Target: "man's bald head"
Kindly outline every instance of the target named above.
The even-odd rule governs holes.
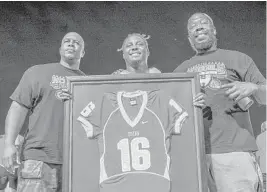
[[[196,13],[194,14],[189,18],[187,28],[189,29],[190,24],[195,21],[202,19],[206,19],[209,23],[210,25],[214,27],[214,24],[212,18],[208,15],[204,13]]]
[[[187,26],[188,32],[188,38],[193,49],[198,53],[207,51],[213,47],[216,46],[217,41],[216,36],[216,29],[212,20],[211,17],[204,13],[195,13],[189,18]]]
[[[84,41],[81,35],[76,32],[69,32],[66,34],[65,35],[62,40],[62,43],[64,39],[73,37],[79,41],[83,46],[84,48]]]
[[[84,49],[84,41],[82,37],[78,33],[74,32],[68,32],[63,38],[61,44],[60,51],[61,59],[65,62],[69,64],[74,64],[78,62],[79,63],[81,59],[84,55],[85,54]]]

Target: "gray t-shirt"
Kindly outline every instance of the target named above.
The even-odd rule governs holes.
[[[29,159],[42,161],[47,163],[62,164],[63,140],[64,105],[64,104],[60,99],[61,89],[66,87],[66,76],[79,76],[85,74],[79,70],[72,70],[63,66],[58,63],[54,63],[50,64],[37,65],[30,68],[25,72],[19,84],[13,93],[10,98],[15,101],[23,105],[30,110],[29,118],[28,133],[26,134],[21,157],[23,161]]]
[[[234,81],[251,82],[260,85],[266,84],[266,80],[260,72],[252,59],[248,56],[240,52],[236,51],[217,49],[217,50],[208,52],[204,54],[195,56],[179,65],[173,72],[195,72],[199,73],[201,86],[207,95],[207,102],[206,100],[207,107],[203,109],[204,123],[204,129],[206,153],[222,153],[240,151],[256,151],[257,147],[253,132],[249,114],[249,111],[244,111],[224,94],[226,90],[220,89],[221,85]]]

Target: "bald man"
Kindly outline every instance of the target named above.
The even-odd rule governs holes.
[[[227,50],[217,48],[216,29],[211,18],[206,13],[196,13],[189,18],[188,23],[188,38],[192,48],[197,54],[184,62],[176,68],[174,72],[198,72],[200,75],[200,84],[207,95],[206,106],[203,110],[204,121],[205,144],[207,156],[207,163],[209,171],[210,191],[225,192],[254,192],[259,191],[261,183],[259,179],[261,175],[253,152],[257,151],[257,147],[251,123],[248,109],[241,105],[244,100],[248,100],[248,97],[253,97],[260,104],[266,104],[266,80],[261,73],[251,58],[245,54],[237,51]]]
[[[66,76],[79,76],[85,74],[79,70],[80,62],[84,55],[84,40],[78,33],[70,32],[63,37],[59,51],[61,57],[60,62],[47,64],[36,65],[28,69],[24,74],[17,87],[11,96],[12,103],[6,118],[5,137],[5,145],[4,154],[2,160],[4,166],[9,170],[14,170],[14,166],[16,158],[17,150],[15,144],[15,140],[23,124],[28,113],[29,113],[29,124],[22,151],[21,152],[21,163],[18,172],[18,181],[17,192],[40,192],[42,191],[57,192],[61,191],[61,175],[63,144],[63,123],[64,115],[63,110],[64,104],[61,100],[67,96],[61,90],[66,88]]]

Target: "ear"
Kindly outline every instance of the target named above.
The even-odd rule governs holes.
[[[193,45],[192,41],[190,37],[191,36],[188,36],[188,40],[191,46]]]
[[[85,54],[85,53],[84,49],[81,54],[82,59],[83,58]]]
[[[62,56],[61,49],[61,45],[59,48],[59,52],[60,56]]]
[[[217,33],[216,28],[214,26],[213,33],[216,37]]]
[[[194,44],[189,36],[188,35],[188,39],[191,47],[197,54],[198,52],[199,51],[195,48]]]
[[[123,58],[125,61],[125,54],[123,52]]]

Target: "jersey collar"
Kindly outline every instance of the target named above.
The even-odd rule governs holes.
[[[148,99],[147,92],[139,90],[138,91],[132,92],[127,92],[121,91],[117,93],[117,99],[119,108],[122,115],[124,119],[131,127],[135,127],[139,121],[140,121],[143,115],[145,107],[146,107]],[[122,97],[132,98],[136,97],[141,96],[142,94],[143,98],[142,104],[137,115],[132,122],[132,120],[131,120],[127,114],[127,113],[124,108],[122,101]]]

